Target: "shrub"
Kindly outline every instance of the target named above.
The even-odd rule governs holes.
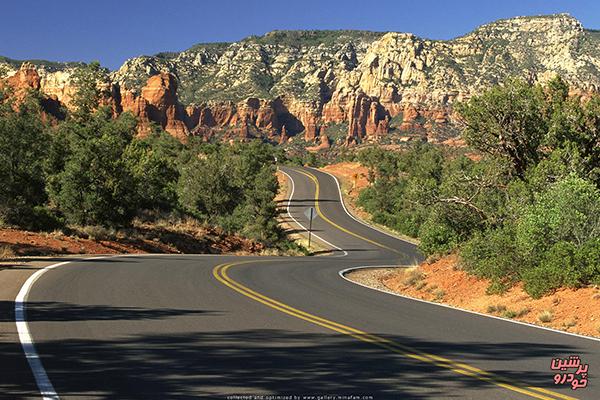
[[[459,241],[457,232],[453,230],[449,224],[443,222],[434,217],[432,217],[425,222],[421,227],[419,231],[420,244],[419,247],[426,255],[441,254],[447,253],[457,245]]]
[[[578,247],[575,253],[575,258],[574,263],[580,270],[582,283],[592,283],[600,285],[600,238],[596,238],[588,241],[582,245]]]
[[[177,192],[181,206],[188,212],[204,221],[218,225],[228,232],[238,232],[264,243],[273,244],[283,236],[277,222],[277,206],[274,200],[279,188],[274,168],[274,154],[269,146],[258,142],[248,144],[229,147],[222,146],[194,149],[196,153],[181,163]]]
[[[420,269],[416,268],[408,268],[410,269],[406,269],[403,283],[408,286],[412,286],[423,280],[424,276],[424,275]]]
[[[522,276],[525,291],[533,297],[538,298],[564,285],[572,287],[578,286],[582,280],[581,270],[576,266],[574,257],[576,250],[576,246],[571,243],[565,242],[560,242],[555,244],[545,256],[539,265],[523,271]]]
[[[548,323],[552,321],[554,317],[552,311],[548,310],[544,310],[538,315],[538,319],[542,322],[544,323]]]
[[[524,208],[522,215],[517,224],[517,239],[520,250],[528,257],[537,258],[553,245],[561,241],[581,244],[600,236],[600,190],[591,183],[575,176],[572,175],[558,182],[537,197],[533,205]]]
[[[481,277],[490,278],[495,285],[506,285],[512,283],[519,277],[518,273],[524,265],[524,260],[522,259],[515,246],[514,233],[510,228],[501,228],[487,231],[483,233],[478,233],[470,240],[461,247],[461,259],[464,266],[467,271]]]
[[[4,260],[14,258],[16,255],[11,246],[7,245],[4,245],[0,246],[0,260]]]

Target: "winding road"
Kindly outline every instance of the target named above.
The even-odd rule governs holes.
[[[341,203],[339,189],[334,177],[314,169],[282,167],[294,185],[289,204],[289,223],[301,230],[308,223],[303,211],[312,206],[318,210],[312,227],[322,245],[334,249],[317,257],[246,257],[199,255],[154,255],[109,257],[74,261],[43,271],[22,290],[15,306],[20,335],[34,372],[15,374],[21,381],[14,386],[38,386],[46,398],[167,399],[194,398],[225,399],[233,395],[277,395],[287,399],[304,399],[311,395],[329,399],[573,399],[600,399],[600,341],[565,334],[392,295],[354,284],[341,276],[340,270],[360,266],[412,264],[422,259],[414,245],[367,226],[351,217]],[[566,385],[554,385],[551,359],[579,355],[589,366],[588,387],[573,391]],[[24,361],[14,368],[26,368]],[[29,336],[36,346],[26,343]]]

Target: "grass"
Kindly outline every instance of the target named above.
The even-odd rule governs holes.
[[[487,308],[487,312],[490,313],[501,313],[506,311],[506,306],[502,305],[489,305]]]
[[[552,321],[554,316],[551,310],[544,310],[538,315],[538,319],[542,322],[544,323],[548,323]]]
[[[426,291],[430,293],[431,293],[438,288],[438,286],[434,284],[434,285],[429,286]]]
[[[574,317],[562,323],[564,329],[567,329],[573,327],[577,325],[577,319]]]
[[[108,228],[100,226],[90,225],[92,226],[84,226],[75,230],[79,231],[79,235],[94,241],[113,240],[116,238],[117,234],[116,230],[112,228]]]
[[[525,307],[518,311],[516,317],[520,318],[529,313],[532,310],[528,307]]]
[[[424,279],[424,274],[419,269],[415,268],[408,268],[405,272],[404,284],[408,286],[413,286]]]
[[[505,318],[512,319],[521,317],[525,315],[531,311],[529,307],[525,307],[517,311],[509,309],[504,305],[489,305],[487,308],[487,312],[491,314],[498,314]]]
[[[4,246],[0,246],[0,260],[4,260],[14,258],[16,255],[11,246],[7,245],[2,245]]]
[[[434,297],[434,301],[438,302],[443,300],[446,294],[446,292],[442,289],[436,289],[433,293]]]

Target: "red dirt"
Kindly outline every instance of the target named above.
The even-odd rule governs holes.
[[[111,254],[134,253],[200,253],[219,254],[223,253],[250,254],[259,253],[265,249],[262,245],[240,237],[225,235],[211,228],[206,228],[184,223],[178,226],[155,226],[143,224],[133,229],[118,233],[109,240],[98,240],[67,235],[61,232],[46,233],[25,231],[14,229],[0,229],[0,248],[6,259],[11,254],[17,256],[73,254]]]
[[[489,284],[488,280],[474,277],[459,268],[457,256],[452,255],[430,263],[424,263],[417,268],[424,278],[410,281],[410,277],[417,275],[409,270],[400,270],[389,274],[381,278],[381,282],[392,291],[411,297],[448,304],[461,308],[488,314],[507,317],[506,313],[512,311],[517,313],[521,311],[525,315],[512,317],[513,319],[526,322],[585,335],[600,337],[600,289],[596,287],[589,287],[577,289],[561,289],[552,294],[539,299],[532,299],[519,284],[501,295],[487,295],[486,290]],[[551,321],[546,323],[540,321],[539,316],[543,311],[550,311],[553,316]],[[488,307],[506,307],[506,311],[492,312]]]
[[[522,312],[524,315],[512,317],[516,320],[590,336],[600,337],[600,288],[592,287],[576,289],[561,289],[550,295],[537,300],[532,298],[523,290],[522,285],[517,285],[501,295],[487,295],[486,291],[490,281],[472,276],[459,268],[457,256],[452,255],[431,263],[424,263],[416,268],[424,277],[411,285],[405,282],[411,273],[404,269],[385,274],[381,277],[377,277],[383,285],[394,292],[423,300],[436,301],[472,311],[506,317],[507,312]],[[361,189],[368,186],[368,169],[356,162],[344,162],[327,166],[321,169],[334,175],[340,180],[347,204],[354,214],[365,220],[370,221],[370,215],[356,206],[355,202]],[[540,314],[545,311],[551,311],[552,321],[545,323],[539,320]],[[490,307],[500,307],[501,311],[491,312]],[[480,157],[476,154],[467,154],[471,158],[476,160]]]
[[[371,217],[367,212],[356,206],[356,201],[361,190],[369,185],[368,178],[368,169],[357,162],[343,162],[326,166],[320,169],[322,170],[328,172],[337,177],[340,182],[346,203],[354,215],[355,215],[370,222]]]

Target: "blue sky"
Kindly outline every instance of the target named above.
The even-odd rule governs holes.
[[[99,60],[103,65],[113,69],[118,68],[125,59],[142,54],[152,54],[162,51],[181,51],[198,42],[234,41],[253,34],[261,34],[276,29],[355,29],[409,32],[432,39],[449,39],[468,32],[477,26],[497,19],[521,15],[531,15],[567,12],[580,20],[586,28],[600,29],[600,0],[411,0],[361,0],[297,0],[248,0],[244,1],[224,0],[164,0],[160,1],[148,0],[29,0],[3,2],[0,29],[0,55],[18,59],[45,59],[57,61],[84,61]]]

